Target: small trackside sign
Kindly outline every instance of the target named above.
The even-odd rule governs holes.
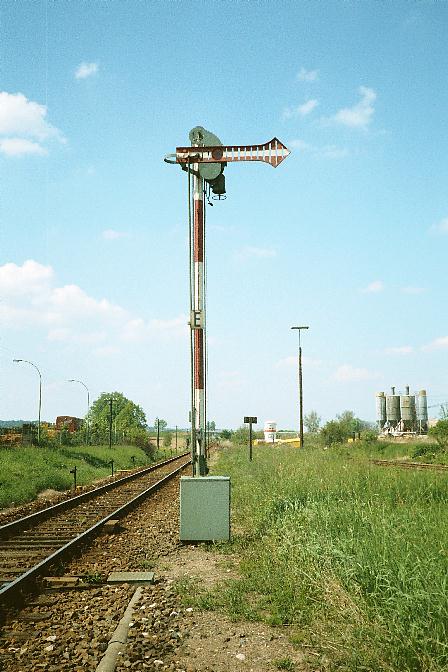
[[[199,311],[193,310],[190,314],[190,325],[191,329],[203,329],[204,327],[203,311]]]
[[[244,419],[244,423],[253,424],[257,424],[257,417],[251,416],[245,416]]]

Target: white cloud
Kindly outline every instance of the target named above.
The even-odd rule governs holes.
[[[188,334],[187,317],[183,315],[172,319],[153,318],[147,321],[132,315],[124,308],[104,298],[97,299],[89,295],[80,287],[74,284],[56,286],[54,270],[49,266],[45,266],[29,259],[21,266],[11,263],[0,266],[0,321],[4,328],[22,329],[27,328],[47,330],[47,337],[50,341],[77,344],[97,344],[103,341],[106,348],[124,341],[149,341],[157,337],[184,335]]]
[[[332,159],[339,159],[344,158],[349,155],[348,149],[343,147],[339,147],[336,145],[315,146],[300,139],[294,139],[288,142],[288,146],[298,149],[299,151],[306,152],[317,158]]]
[[[94,350],[94,354],[101,357],[105,357],[116,356],[120,354],[122,350],[116,346],[110,345],[108,346],[103,346],[99,347]]]
[[[32,137],[42,141],[52,137],[61,137],[61,132],[46,121],[47,113],[47,106],[28,100],[22,93],[12,94],[4,91],[0,93],[0,135],[13,136],[19,135]]]
[[[300,81],[313,82],[317,81],[319,77],[319,72],[316,68],[316,70],[308,70],[303,67],[301,67],[297,75],[297,79]]]
[[[47,335],[48,340],[53,341],[65,341],[69,340],[72,336],[72,331],[65,327],[60,327],[62,328],[50,329]]]
[[[49,266],[44,266],[33,260],[26,260],[21,267],[13,263],[8,263],[0,267],[0,295],[8,297],[16,295],[42,292],[49,286],[54,276],[54,270]]]
[[[357,368],[350,365],[343,365],[338,367],[333,376],[334,379],[340,382],[357,382],[365,380],[371,380],[375,379],[379,377],[377,373],[371,372],[364,368]]]
[[[400,291],[405,294],[414,295],[418,295],[422,294],[426,291],[425,288],[412,286],[405,286],[407,287],[402,287]]]
[[[366,293],[378,293],[383,291],[385,287],[384,282],[380,280],[376,280],[368,284],[365,288],[361,289],[361,292]]]
[[[93,75],[98,72],[98,63],[92,62],[93,63],[82,62],[78,67],[75,72],[75,79],[84,79]]]
[[[448,349],[448,336],[443,336],[445,337],[439,337],[433,340],[433,341],[426,345],[422,346],[422,350],[425,351],[431,351],[444,349]]]
[[[293,118],[299,116],[304,117],[311,113],[319,104],[318,99],[311,99],[295,108],[290,107],[286,108],[283,112],[283,118],[288,119]]]
[[[376,92],[372,89],[367,87],[361,86],[358,90],[362,99],[353,106],[349,108],[344,108],[340,110],[334,115],[333,120],[337,123],[354,128],[365,128],[370,124],[375,110],[374,109],[373,104],[377,97]]]
[[[246,246],[240,250],[235,253],[235,257],[239,260],[258,259],[266,259],[275,257],[277,254],[276,250],[272,248],[263,248],[250,246]]]
[[[317,107],[319,103],[317,99],[310,99],[303,104],[298,107],[297,109],[298,113],[302,116],[305,116],[309,114]]]
[[[47,121],[47,106],[29,100],[21,93],[12,94],[5,91],[0,91],[0,151],[7,156],[18,156],[28,154],[37,154],[44,155],[48,151],[40,144],[53,139],[65,143],[65,138],[59,130]]]
[[[106,240],[115,240],[123,238],[128,236],[128,234],[124,232],[117,231],[112,229],[107,229],[102,232],[102,237]]]
[[[386,348],[384,352],[386,353],[384,354],[399,355],[406,355],[411,354],[415,351],[413,346],[397,346],[399,347],[394,347]]]
[[[312,145],[300,139],[293,139],[288,142],[288,146],[292,148],[298,149],[302,151],[307,151],[312,149]]]
[[[44,155],[49,154],[47,150],[36,142],[23,138],[5,138],[0,140],[0,152],[7,156],[22,156],[28,154]]]
[[[121,336],[122,340],[130,342],[140,342],[146,340],[152,336],[158,335],[180,337],[187,336],[189,330],[188,323],[188,317],[185,315],[181,315],[171,319],[164,319],[156,318],[152,319],[147,322],[140,318],[134,318],[127,321],[123,328]]]
[[[430,230],[435,233],[439,234],[446,235],[448,234],[448,217],[443,219],[439,222],[438,223],[431,226]]]
[[[339,159],[347,157],[349,154],[349,150],[343,147],[339,147],[335,145],[325,145],[319,149],[318,155],[323,158],[334,159]]]

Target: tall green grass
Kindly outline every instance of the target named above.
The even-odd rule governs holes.
[[[50,448],[46,447],[28,446],[9,448],[0,448],[0,508],[23,503],[35,499],[38,493],[47,489],[62,490],[69,489],[73,484],[73,476],[69,471],[77,466],[77,483],[83,486],[111,474],[110,460],[114,459],[114,470],[127,469],[132,468],[133,464],[131,457],[135,456],[135,466],[146,465],[150,461],[144,451],[134,446],[114,445],[110,450],[108,446],[85,446]],[[163,459],[166,451],[161,451],[158,457]]]
[[[296,643],[321,654],[319,669],[357,670],[434,671],[448,670],[448,478],[446,474],[385,469],[368,464],[365,454],[373,449],[298,450],[289,448],[257,448],[252,464],[247,461],[247,448],[227,450],[221,457],[214,472],[231,474],[235,534],[230,549],[241,553],[241,578],[216,594],[206,596],[207,605],[229,609],[233,616],[264,620],[275,625],[292,624]]]

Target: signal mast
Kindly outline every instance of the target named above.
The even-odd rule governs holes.
[[[276,168],[291,152],[275,137],[269,142],[259,145],[235,145],[223,146],[218,137],[201,126],[197,126],[190,131],[189,136],[191,146],[176,148],[176,153],[166,155],[164,162],[178,164],[188,173],[189,247],[190,253],[190,334],[191,362],[191,444],[193,475],[205,476],[208,472],[206,458],[206,316],[204,259],[205,217],[204,194],[209,199],[211,191],[218,201],[226,197],[224,170],[227,163],[241,161],[262,161]]]

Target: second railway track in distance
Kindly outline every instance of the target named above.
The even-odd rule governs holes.
[[[416,462],[412,462],[404,460],[392,460],[378,459],[374,459],[370,461],[377,466],[392,466],[409,469],[423,470],[444,471],[448,471],[448,465],[442,464],[424,463]]]
[[[134,473],[65,501],[4,525],[0,527],[0,623],[5,617],[8,607],[20,606],[26,595],[34,589],[37,580],[53,565],[67,558],[76,552],[101,530],[102,526],[109,520],[119,518],[166,482],[180,473],[190,462],[189,454],[182,454]]]

